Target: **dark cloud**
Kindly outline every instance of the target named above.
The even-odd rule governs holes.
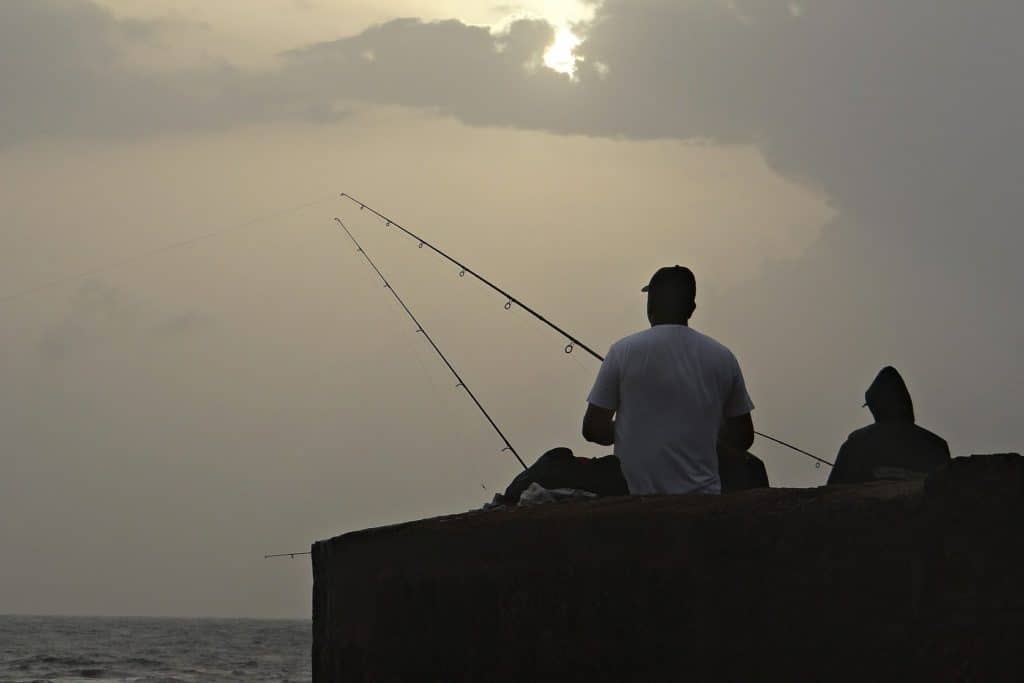
[[[0,88],[5,93],[0,131],[0,146],[49,136],[130,137],[167,131],[224,128],[257,121],[300,119],[333,123],[345,114],[345,102],[356,100],[426,107],[483,125],[500,124],[549,127],[553,119],[552,100],[566,97],[564,78],[541,66],[543,48],[553,40],[553,27],[539,20],[518,21],[500,35],[455,21],[427,23],[410,18],[372,27],[358,36],[282,54],[282,70],[248,70],[217,59],[177,69],[152,69],[133,61],[144,49],[160,51],[176,34],[193,28],[174,20],[121,20],[89,0],[10,0],[0,5]]]
[[[563,116],[556,102],[567,102],[571,93],[565,88],[566,78],[542,66],[543,49],[555,38],[552,26],[536,19],[516,21],[501,35],[493,35],[488,29],[450,21],[426,23],[415,19],[400,19],[376,26],[356,36],[287,53],[287,64],[282,79],[299,98],[357,100],[427,108],[474,124],[548,128]]]
[[[935,194],[969,215],[1011,196],[1024,118],[1024,97],[1014,83],[1024,60],[1024,48],[1015,31],[1024,18],[1024,5],[1010,0],[991,0],[981,3],[818,0],[793,13],[790,2],[632,2],[608,0],[588,27],[576,83],[545,69],[528,69],[552,38],[551,26],[535,21],[516,22],[504,38],[454,21],[435,23],[401,20],[369,29],[360,35],[290,53],[289,79],[316,84],[324,96],[433,108],[476,124],[509,125],[602,136],[696,138],[759,144],[777,169],[827,191],[839,208],[896,221],[916,219],[924,209],[945,217],[947,209],[917,202],[919,192]],[[991,169],[993,183],[977,183],[978,168]]]
[[[274,97],[264,78],[220,61],[178,70],[147,68],[132,61],[140,49],[161,49],[183,30],[196,28],[175,20],[147,21],[118,19],[94,3],[84,0],[7,0],[0,4],[0,91],[4,92],[0,110],[0,147],[47,136],[129,137],[171,130],[225,127],[248,121],[281,117],[289,106]]]

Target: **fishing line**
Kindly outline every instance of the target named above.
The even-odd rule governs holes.
[[[368,211],[379,219],[387,227],[394,227],[417,242],[419,247],[428,249],[459,268],[459,277],[470,276],[500,295],[505,299],[504,309],[511,310],[515,305],[539,321],[557,332],[568,341],[563,350],[567,354],[572,354],[578,347],[600,362],[604,362],[604,357],[577,338],[502,288],[420,236],[370,206],[343,191],[340,196],[359,206],[361,211]],[[755,434],[814,460],[819,468],[823,464],[833,468],[834,463],[819,457],[788,442],[755,430]]]
[[[335,220],[356,246],[357,252],[361,254],[383,283],[416,326],[416,332],[421,334],[441,359],[458,382],[456,387],[464,390],[490,424],[493,429],[505,444],[504,451],[511,452],[525,470],[527,466],[503,432],[449,360],[400,296],[344,223],[337,216]]]

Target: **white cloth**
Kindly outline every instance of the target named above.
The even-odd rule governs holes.
[[[586,490],[564,488],[554,489],[547,489],[535,482],[522,492],[519,502],[519,506],[529,506],[559,502],[570,500],[589,499],[599,497],[594,493]]]
[[[753,409],[737,359],[729,349],[711,338],[683,325],[658,325],[620,340],[611,346],[587,401],[595,406],[616,411],[614,452],[618,457],[631,494],[680,493],[721,493],[716,450],[717,437],[723,419],[745,415]]]

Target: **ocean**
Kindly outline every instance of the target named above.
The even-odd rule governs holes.
[[[194,683],[211,681],[284,682],[311,681],[310,651],[312,638],[310,621],[220,619],[186,619],[0,616],[0,682],[94,683],[98,681],[127,681],[145,683]]]

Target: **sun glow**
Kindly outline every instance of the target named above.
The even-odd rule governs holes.
[[[583,59],[574,55],[574,51],[582,41],[566,27],[557,32],[553,43],[548,47],[543,56],[544,65],[557,72],[565,74],[571,77],[575,75],[577,61]]]

